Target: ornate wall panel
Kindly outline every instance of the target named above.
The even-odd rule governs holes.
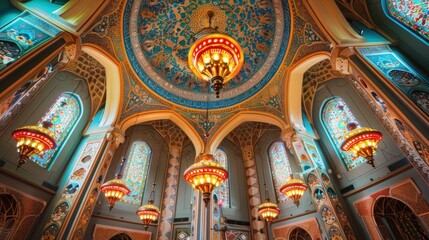
[[[0,184],[0,207],[1,211],[0,218],[0,238],[5,239],[27,239],[29,237],[29,229],[32,229],[37,220],[44,210],[47,203],[43,201],[22,193],[5,185]],[[11,229],[9,233],[5,234],[7,228]],[[5,200],[9,198],[9,202]]]
[[[106,240],[110,239],[116,235],[123,233],[127,234],[132,240],[151,240],[151,232],[141,231],[136,230],[132,229],[122,228],[104,225],[98,224],[96,224],[95,229],[93,235],[93,239],[96,240]]]
[[[321,239],[321,237],[320,228],[316,219],[317,218],[310,218],[303,221],[295,222],[291,224],[286,224],[282,226],[277,227],[273,229],[273,234],[275,239],[289,239],[289,237],[292,231],[298,226],[308,232],[312,238],[313,239]]]
[[[420,219],[423,224],[427,229],[429,226],[429,205],[421,194],[420,190],[418,188],[415,184],[412,179],[408,178],[389,187],[371,194],[371,195],[358,200],[354,202],[354,206],[361,217],[372,239],[382,239],[379,232],[376,228],[376,223],[373,217],[373,210],[374,204],[378,198],[383,197],[391,197],[399,200],[403,202],[411,208],[414,212]]]

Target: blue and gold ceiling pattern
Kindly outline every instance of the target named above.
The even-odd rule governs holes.
[[[126,4],[123,19],[123,37],[128,59],[135,73],[146,86],[153,92],[171,102],[185,107],[199,109],[218,109],[232,106],[247,100],[261,90],[272,79],[282,63],[287,47],[290,31],[290,19],[287,1],[275,0],[231,0],[227,1],[211,0],[148,1],[136,0],[128,0]],[[194,41],[193,36],[198,32],[209,25],[207,11],[214,11],[212,26],[217,27],[219,31],[228,34],[239,42],[245,54],[245,62],[239,74],[227,84],[221,94],[220,99],[215,99],[213,92],[208,103],[207,96],[208,84],[197,79],[188,67],[188,51]]]

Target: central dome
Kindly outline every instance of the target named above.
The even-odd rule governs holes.
[[[209,26],[208,10],[213,12],[212,26],[217,28],[219,32],[228,35],[236,40],[244,51],[244,63],[240,72],[226,84],[218,100],[211,96],[208,108],[213,109],[228,107],[239,103],[251,97],[265,86],[274,75],[283,60],[289,35],[289,14],[286,3],[282,4],[281,0],[264,0],[260,1],[250,0],[219,1],[197,0],[180,0],[175,2],[156,0],[149,1],[137,0],[128,0],[124,16],[124,40],[128,59],[138,77],[147,87],[160,96],[176,104],[190,108],[207,109],[207,93],[210,83],[199,80],[192,72],[188,65],[188,56],[189,50],[195,40],[195,34]]]

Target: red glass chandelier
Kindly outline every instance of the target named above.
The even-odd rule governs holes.
[[[216,162],[213,154],[203,153],[196,158],[196,163],[192,164],[184,173],[184,178],[194,189],[198,190],[203,193],[203,199],[207,207],[211,194],[213,190],[223,184],[228,177],[228,173],[226,169],[221,166],[218,162]]]
[[[217,29],[211,26],[211,22],[214,15],[212,11],[208,11],[209,23],[209,27],[204,29],[197,33],[195,37],[198,38],[191,47],[188,56],[188,62],[191,70],[199,79],[211,82],[212,88],[216,93],[218,99],[220,90],[223,88],[224,84],[235,76],[240,71],[244,61],[244,54],[238,42],[225,34],[217,33]]]
[[[160,213],[160,212],[159,208],[154,205],[155,184],[153,184],[151,195],[149,201],[148,199],[148,204],[142,205],[136,212],[140,219],[143,223],[145,231],[146,229],[147,231],[148,226],[154,222],[158,217]]]
[[[36,125],[20,127],[12,132],[12,137],[16,140],[17,144],[16,146],[18,150],[19,154],[19,160],[17,165],[17,169],[21,166],[28,161],[31,156],[39,154],[44,151],[52,149],[56,147],[55,137],[52,132],[48,129],[52,124],[51,122],[43,122],[43,126],[36,126]]]
[[[369,163],[375,169],[374,160],[374,155],[376,151],[378,144],[382,138],[382,133],[375,129],[369,128],[363,127],[365,128],[357,128],[357,123],[350,123],[346,126],[349,131],[344,137],[344,141],[341,146],[342,151],[349,151],[357,155],[365,158],[368,165]]]
[[[290,179],[283,184],[282,185],[279,190],[279,191],[285,195],[294,202],[297,207],[299,207],[301,197],[303,196],[305,191],[306,191],[307,187],[300,179],[294,179],[292,174],[291,173],[290,178]]]
[[[126,158],[122,158],[120,169],[115,179],[110,180],[104,183],[100,188],[100,189],[104,194],[109,203],[109,210],[111,211],[114,206],[115,206],[116,202],[123,198],[124,196],[129,194],[130,190],[122,180],[122,172],[124,163]]]

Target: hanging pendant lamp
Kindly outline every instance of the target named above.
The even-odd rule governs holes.
[[[294,179],[292,174],[291,173],[290,178],[290,179],[283,184],[281,186],[279,190],[279,191],[285,195],[294,202],[297,207],[299,207],[301,197],[303,196],[305,191],[306,191],[307,187],[300,179]]]
[[[374,160],[374,155],[377,149],[378,144],[382,138],[382,133],[375,129],[369,128],[363,127],[365,128],[357,128],[357,124],[352,122],[347,125],[347,129],[350,131],[344,136],[344,141],[341,146],[341,150],[351,152],[366,159],[367,164],[370,164],[375,169]]]
[[[31,156],[40,154],[44,151],[52,149],[56,147],[55,137],[52,132],[48,128],[53,125],[51,122],[45,121],[42,126],[38,126],[34,125],[21,127],[13,131],[12,134],[13,138],[16,140],[17,144],[16,146],[19,154],[19,160],[17,165],[17,169],[27,162]]]
[[[155,189],[156,184],[154,183],[153,185],[151,194],[147,204],[143,205],[137,210],[136,214],[138,215],[144,226],[144,229],[147,230],[148,226],[154,222],[158,217],[160,215],[160,211],[158,207],[153,204],[154,203],[154,199]]]
[[[229,36],[224,34],[218,33],[217,28],[213,28],[211,25],[214,14],[211,10],[208,13],[209,21],[209,27],[203,29],[195,35],[197,39],[191,47],[188,56],[188,60],[189,66],[193,73],[200,79],[204,81],[210,81],[212,88],[216,93],[216,97],[218,98],[219,94],[225,83],[238,74],[244,62],[244,54],[238,42]]]
[[[125,160],[125,158],[122,158],[121,165],[119,171],[116,175],[115,179],[110,180],[103,184],[100,188],[100,189],[104,194],[109,203],[109,210],[111,211],[114,206],[115,206],[116,202],[123,198],[124,196],[129,194],[130,190],[122,180],[122,173]]]

